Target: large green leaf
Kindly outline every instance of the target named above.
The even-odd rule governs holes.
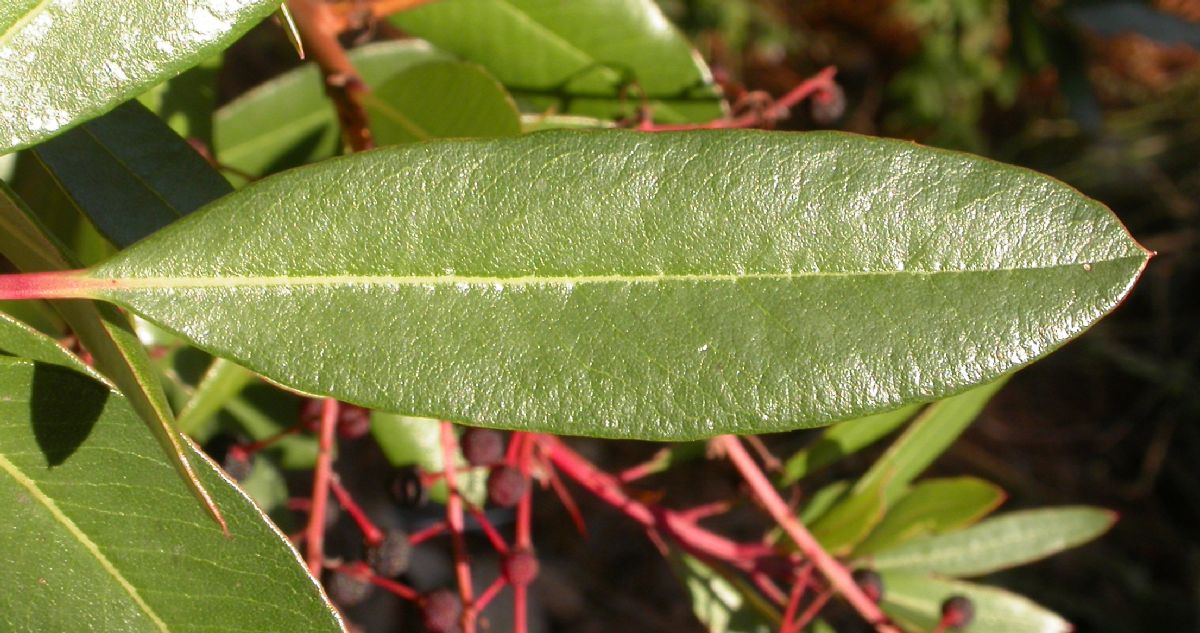
[[[927,571],[944,575],[965,577],[981,575],[1035,561],[1089,541],[1106,532],[1116,520],[1115,513],[1097,508],[1083,507],[1063,507],[1014,512],[991,518],[961,531],[916,539],[875,555],[873,567],[880,570]]]
[[[0,314],[0,353],[31,356],[32,360],[0,355],[0,499],[7,512],[0,530],[0,556],[6,563],[0,586],[0,629],[15,631],[196,631],[218,626],[223,630],[282,631],[342,631],[338,617],[286,538],[271,526],[259,510],[190,444],[186,447],[199,475],[224,511],[233,538],[227,538],[197,507],[154,441],[142,431],[138,416],[126,400],[55,343]]]
[[[656,119],[667,121],[707,121],[723,116],[720,100],[706,66],[652,0],[446,0],[396,14],[391,20],[403,29],[457,55],[485,66],[533,109],[610,118],[634,114],[644,96]]]
[[[975,616],[973,622],[964,630],[969,633],[1067,633],[1074,628],[1061,617],[1024,597],[998,588],[916,574],[891,572],[882,574],[885,590],[882,605],[885,612],[912,633],[930,633],[936,629],[941,616],[941,604],[951,596],[965,596],[973,602]]]
[[[219,110],[214,121],[214,152],[221,163],[244,174],[259,176],[333,156],[339,152],[340,138],[336,113],[326,93],[321,75],[315,65],[307,64],[259,86]],[[352,50],[349,56],[369,87],[379,86],[410,67],[428,62],[449,60],[447,54],[433,50],[424,42],[402,41],[376,43]],[[245,180],[234,174],[230,174],[236,180]]]
[[[38,143],[75,124],[101,114],[159,82],[187,69],[225,46],[279,6],[279,0],[200,0],[188,3],[171,0],[123,0],[119,2],[80,2],[64,0],[6,0],[0,10],[0,154]]]
[[[514,103],[499,83],[478,66],[462,62],[440,61],[419,64],[400,72],[363,97],[375,141],[382,146],[436,138],[509,136],[521,133],[520,116]]]
[[[85,272],[9,282],[8,296],[80,296],[114,301],[210,350],[290,387],[381,409],[489,426],[608,436],[685,439],[730,432],[759,432],[816,425],[938,397],[990,380],[1046,353],[1102,316],[1127,292],[1148,257],[1105,207],[1042,175],[978,158],[901,142],[834,133],[793,134],[746,131],[663,134],[565,131],[486,141],[442,141],[383,149],[290,171],[226,197]]]
[[[131,100],[104,116],[84,124],[36,147],[33,151],[54,175],[60,185],[105,237],[118,247],[124,247],[231,191],[230,185],[195,151],[157,117],[138,102]]]

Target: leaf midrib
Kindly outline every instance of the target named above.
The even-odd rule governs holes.
[[[685,274],[512,276],[422,275],[299,275],[182,277],[178,276],[132,276],[122,277],[90,276],[84,278],[103,287],[119,290],[187,288],[198,288],[328,286],[480,286],[522,287],[527,286],[548,286],[573,287],[579,285],[616,284],[714,283],[748,281],[794,281],[813,278],[840,278],[904,276],[925,277],[948,275],[1041,271],[1085,266],[1090,264],[1142,260],[1141,256],[1132,255],[1105,260],[1037,266],[978,269],[851,271],[815,271],[768,273],[713,274]]]
[[[143,598],[132,584],[100,550],[98,545],[88,537],[86,533],[68,517],[46,493],[42,491],[38,484],[4,456],[0,454],[0,470],[4,471],[34,499],[43,506],[58,523],[81,545],[130,597],[134,603],[161,632],[169,633],[169,627]]]
[[[11,41],[15,35],[21,31],[23,27],[33,20],[35,16],[47,10],[47,6],[54,0],[42,0],[32,7],[23,15],[13,22],[10,27],[0,34],[0,48],[7,46]]]

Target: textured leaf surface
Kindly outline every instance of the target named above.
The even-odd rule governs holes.
[[[287,172],[222,199],[81,275],[56,279],[43,293],[101,298],[120,303],[211,351],[302,392],[328,395],[373,408],[479,425],[605,436],[686,439],[726,432],[760,432],[822,424],[946,395],[989,380],[1043,355],[1102,316],[1126,293],[1147,258],[1106,208],[1047,177],[973,157],[899,142],[832,133],[794,134],[737,131],[654,135],[607,132],[548,132],[503,140],[435,142],[380,150]]]
[[[137,101],[124,103],[113,111],[38,146],[33,151],[54,175],[58,182],[105,237],[118,247],[124,247],[231,191],[230,185],[190,146],[157,117]]]
[[[33,360],[0,355],[0,503],[8,510],[0,532],[0,556],[6,563],[0,586],[0,629],[15,631],[202,631],[218,623],[223,630],[286,631],[341,631],[339,620],[285,537],[270,526],[258,509],[189,444],[187,450],[201,478],[222,506],[234,538],[229,539],[202,513],[153,440],[143,432],[140,420],[127,401],[55,343],[0,315],[0,352],[30,356]]]
[[[882,551],[894,545],[917,537],[948,532],[975,522],[996,508],[1005,498],[1004,492],[994,484],[970,477],[924,480],[899,499],[869,536],[855,550],[855,555],[860,556]]]
[[[1081,507],[1063,507],[1014,512],[991,518],[961,531],[917,539],[875,555],[874,568],[882,570],[927,571],[950,576],[977,576],[1035,561],[1089,541],[1106,532],[1116,520],[1115,513],[1097,508]]]
[[[67,0],[6,0],[0,14],[0,154],[37,143],[72,125],[94,117],[217,52],[279,6],[279,0],[198,0],[184,3],[174,0],[123,0],[119,2],[82,2]]]
[[[610,118],[632,114],[644,94],[656,119],[667,121],[707,121],[723,115],[719,99],[706,66],[652,0],[446,0],[397,14],[391,19],[400,27],[466,59],[485,66],[533,109]],[[630,91],[623,97],[622,88],[628,86]]]
[[[881,606],[888,615],[904,626],[904,630],[916,633],[930,633],[936,629],[941,615],[941,604],[948,598],[956,595],[967,596],[975,605],[975,619],[965,631],[973,633],[1066,633],[1073,630],[1072,626],[1058,615],[1024,597],[998,588],[916,574],[894,572],[881,574],[886,588]]]

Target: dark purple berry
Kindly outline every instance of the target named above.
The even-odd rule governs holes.
[[[502,572],[509,583],[515,586],[527,586],[537,577],[540,567],[537,557],[529,549],[513,549],[502,562]]]
[[[942,623],[947,627],[954,629],[960,629],[969,626],[974,618],[974,607],[973,603],[969,598],[959,595],[955,595],[950,597],[943,602],[941,607],[942,615]]]
[[[298,417],[300,422],[308,429],[315,432],[319,429],[322,416],[324,401],[321,399],[301,399]]]
[[[470,464],[477,466],[490,466],[498,463],[503,460],[505,451],[504,438],[500,432],[489,429],[472,428],[464,431],[460,439],[460,444],[463,455]]]
[[[421,601],[423,612],[423,624],[430,633],[450,633],[458,629],[458,622],[462,612],[462,606],[459,596],[454,592],[448,589],[438,589],[424,595]]]
[[[370,410],[360,407],[344,403],[340,405],[337,426],[338,435],[343,439],[352,440],[365,436],[370,430]]]
[[[502,507],[514,507],[525,494],[528,488],[528,482],[518,469],[505,465],[494,467],[489,475],[487,482],[488,499],[492,504]]]
[[[390,491],[397,504],[404,507],[416,507],[422,505],[426,499],[426,491],[419,474],[413,469],[409,468],[397,473],[390,486]]]
[[[411,547],[408,533],[399,529],[389,529],[381,543],[368,551],[367,562],[374,571],[380,576],[390,578],[403,574],[408,569],[411,557]]]
[[[818,92],[813,95],[810,102],[811,111],[813,119],[817,124],[825,126],[834,124],[843,116],[846,108],[846,99],[844,91],[840,86],[834,84],[829,88]]]
[[[882,600],[884,593],[884,588],[883,581],[879,574],[872,570],[868,569],[858,569],[853,572],[852,577],[854,581],[862,591],[864,595],[874,603],[878,603]]]
[[[368,598],[375,587],[369,581],[349,574],[335,572],[327,579],[327,589],[330,596],[334,601],[343,606],[350,607],[360,604]]]

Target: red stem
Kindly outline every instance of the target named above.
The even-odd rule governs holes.
[[[841,594],[879,633],[901,633],[888,620],[879,607],[866,596],[853,580],[849,570],[825,551],[812,535],[798,520],[735,435],[725,435],[712,440],[722,449],[738,470],[771,516],[790,537],[802,553],[830,583],[834,591]]]
[[[444,522],[440,522],[429,527],[412,534],[409,539],[410,545],[414,546],[431,539],[439,535],[447,530],[447,526]]]
[[[332,491],[341,506],[348,512],[363,534],[364,542],[371,547],[377,547],[384,539],[383,533],[366,515],[359,504],[357,504],[349,493],[342,485],[335,473],[331,478],[330,485]]]
[[[93,298],[95,290],[118,285],[118,281],[110,279],[96,279],[84,276],[87,272],[83,270],[70,270],[0,275],[0,300],[60,299],[81,298]]]
[[[325,517],[331,479],[334,441],[339,404],[337,400],[331,398],[324,401],[322,413],[317,457],[314,472],[312,500],[305,534],[306,550],[306,562],[310,572],[314,577],[318,577],[323,564],[323,552]]]
[[[479,524],[495,550],[503,556],[507,554],[509,549],[503,538],[486,517],[483,512],[476,508],[468,506],[469,511]]]
[[[464,633],[475,633],[475,609],[469,561],[464,538],[464,523],[463,502],[458,492],[456,471],[457,443],[452,424],[444,420],[441,424],[441,440],[445,478],[448,488],[448,497],[446,506],[447,522],[452,538],[456,575],[463,608],[461,619],[461,627]]]
[[[498,577],[481,593],[474,606],[477,611],[482,611],[498,593],[502,588],[508,584],[504,576]]]
[[[532,529],[531,520],[532,486],[530,486],[518,502],[516,527],[515,546],[518,550],[532,551]],[[532,442],[533,436],[527,433],[515,433],[510,448],[515,444],[516,448],[508,457],[516,460],[517,467],[528,480],[531,475],[534,443]],[[529,588],[524,584],[514,585],[514,633],[527,633],[528,629],[527,593]]]
[[[834,595],[834,591],[825,591],[817,596],[805,611],[795,620],[795,631],[800,632],[815,618]]]
[[[789,109],[812,95],[831,88],[836,72],[836,67],[829,66],[799,84],[764,110],[757,112],[752,112],[733,118],[716,120],[700,124],[655,124],[648,120],[639,125],[638,130],[652,132],[712,129],[747,128],[785,118]]]

